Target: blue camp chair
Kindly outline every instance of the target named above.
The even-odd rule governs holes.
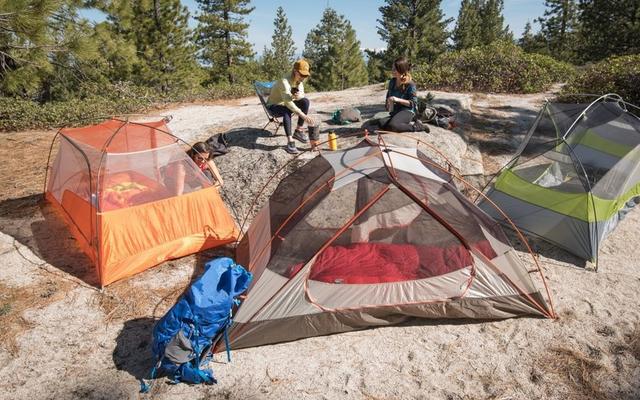
[[[259,99],[268,118],[268,123],[263,127],[263,131],[271,123],[276,123],[276,129],[273,134],[275,136],[279,129],[282,124],[281,120],[274,116],[268,108],[267,105],[267,100],[273,86],[275,82],[265,82],[255,81],[254,86],[256,93]]]

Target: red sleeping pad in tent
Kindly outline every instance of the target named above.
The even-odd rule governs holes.
[[[421,279],[441,275],[467,267],[472,263],[471,256],[464,246],[460,245],[447,247],[429,246],[418,246],[407,244],[370,243],[357,243],[346,246],[330,246],[319,255],[312,267],[309,279],[330,283],[357,284],[386,283]],[[472,245],[490,260],[497,256],[488,241],[484,240]],[[299,271],[304,264],[300,263],[290,268],[290,277]]]

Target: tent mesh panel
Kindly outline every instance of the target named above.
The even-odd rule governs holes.
[[[567,134],[572,124],[588,106],[588,104],[547,104],[527,143],[517,161],[510,169],[525,181],[544,187],[564,192],[579,193],[591,190],[605,198],[615,198],[636,184],[629,183],[627,178],[634,174],[637,163],[631,163],[624,168],[618,167],[619,161],[634,150],[640,143],[639,120],[633,115],[624,110],[617,102],[603,101],[591,106]],[[598,190],[598,183],[604,179],[606,190]],[[614,177],[607,177],[608,173],[615,168]],[[614,188],[612,180],[622,184]]]
[[[383,283],[422,279],[443,274],[467,267],[472,263],[471,256],[458,239],[449,231],[398,188],[391,184],[388,191],[364,213],[358,217],[350,228],[344,232],[327,248],[318,256],[310,272],[310,279],[330,283]],[[360,179],[358,186],[358,210],[362,209],[381,188],[379,184],[367,179]]]
[[[279,274],[288,277],[292,276],[299,268],[313,257],[329,239],[333,237],[354,215],[358,181],[354,181],[322,197],[322,201],[316,203],[312,209],[308,209],[299,220],[288,223],[286,227],[274,240],[278,245],[272,246],[273,251],[268,268]],[[381,189],[386,185],[378,182],[372,181],[375,186]]]
[[[619,182],[633,173],[637,163],[632,163],[621,169],[620,161],[627,157],[640,143],[640,120],[620,107],[617,102],[601,102],[592,106],[583,118],[578,121],[566,139],[585,170],[590,186],[605,198],[615,198],[624,193],[627,189],[624,185],[614,188],[610,183],[606,184],[608,190],[596,190],[600,180],[610,180],[611,177],[605,178],[613,168],[616,168],[615,179]]]

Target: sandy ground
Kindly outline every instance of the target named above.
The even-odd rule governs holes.
[[[149,338],[154,321],[162,315],[202,269],[204,262],[217,255],[232,255],[232,248],[223,248],[172,261],[99,291],[95,287],[95,277],[87,259],[81,254],[62,223],[40,199],[49,145],[55,131],[35,131],[0,134],[0,321],[0,399],[118,399],[122,398],[321,399],[620,399],[640,399],[640,260],[639,211],[632,211],[603,245],[598,273],[580,268],[581,261],[543,242],[532,241],[549,282],[559,318],[555,320],[524,318],[493,322],[415,321],[399,326],[366,330],[236,351],[230,364],[219,354],[212,365],[220,384],[212,386],[170,385],[158,379],[149,395],[139,395],[138,379],[148,373],[152,363]],[[215,160],[225,178],[224,199],[238,216],[248,215],[250,203],[271,174],[292,158],[282,148],[286,140],[261,129],[267,120],[255,97],[216,105],[187,105],[154,114],[174,116],[169,127],[188,143],[227,131],[233,151]],[[439,147],[463,174],[478,184],[509,160],[546,94],[511,96],[437,93],[437,99],[458,109],[458,126],[454,132],[435,128],[420,138]],[[379,85],[339,92],[314,93],[310,96],[316,116],[326,123],[335,109],[349,104],[357,105],[367,117],[382,110],[383,89]],[[357,126],[335,127],[342,136],[358,131]],[[306,153],[293,167],[314,156]],[[342,146],[358,140],[343,140]]]

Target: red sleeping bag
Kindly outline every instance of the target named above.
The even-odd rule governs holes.
[[[356,243],[346,246],[331,246],[324,250],[317,258],[311,268],[310,279],[323,282],[332,283],[358,284],[394,282],[421,279],[445,274],[471,265],[473,259],[464,246],[458,245],[448,247],[426,246],[417,246],[409,244],[369,243]],[[473,245],[490,260],[497,256],[488,241],[484,240]],[[289,273],[290,277],[296,274],[303,264],[291,266]]]

